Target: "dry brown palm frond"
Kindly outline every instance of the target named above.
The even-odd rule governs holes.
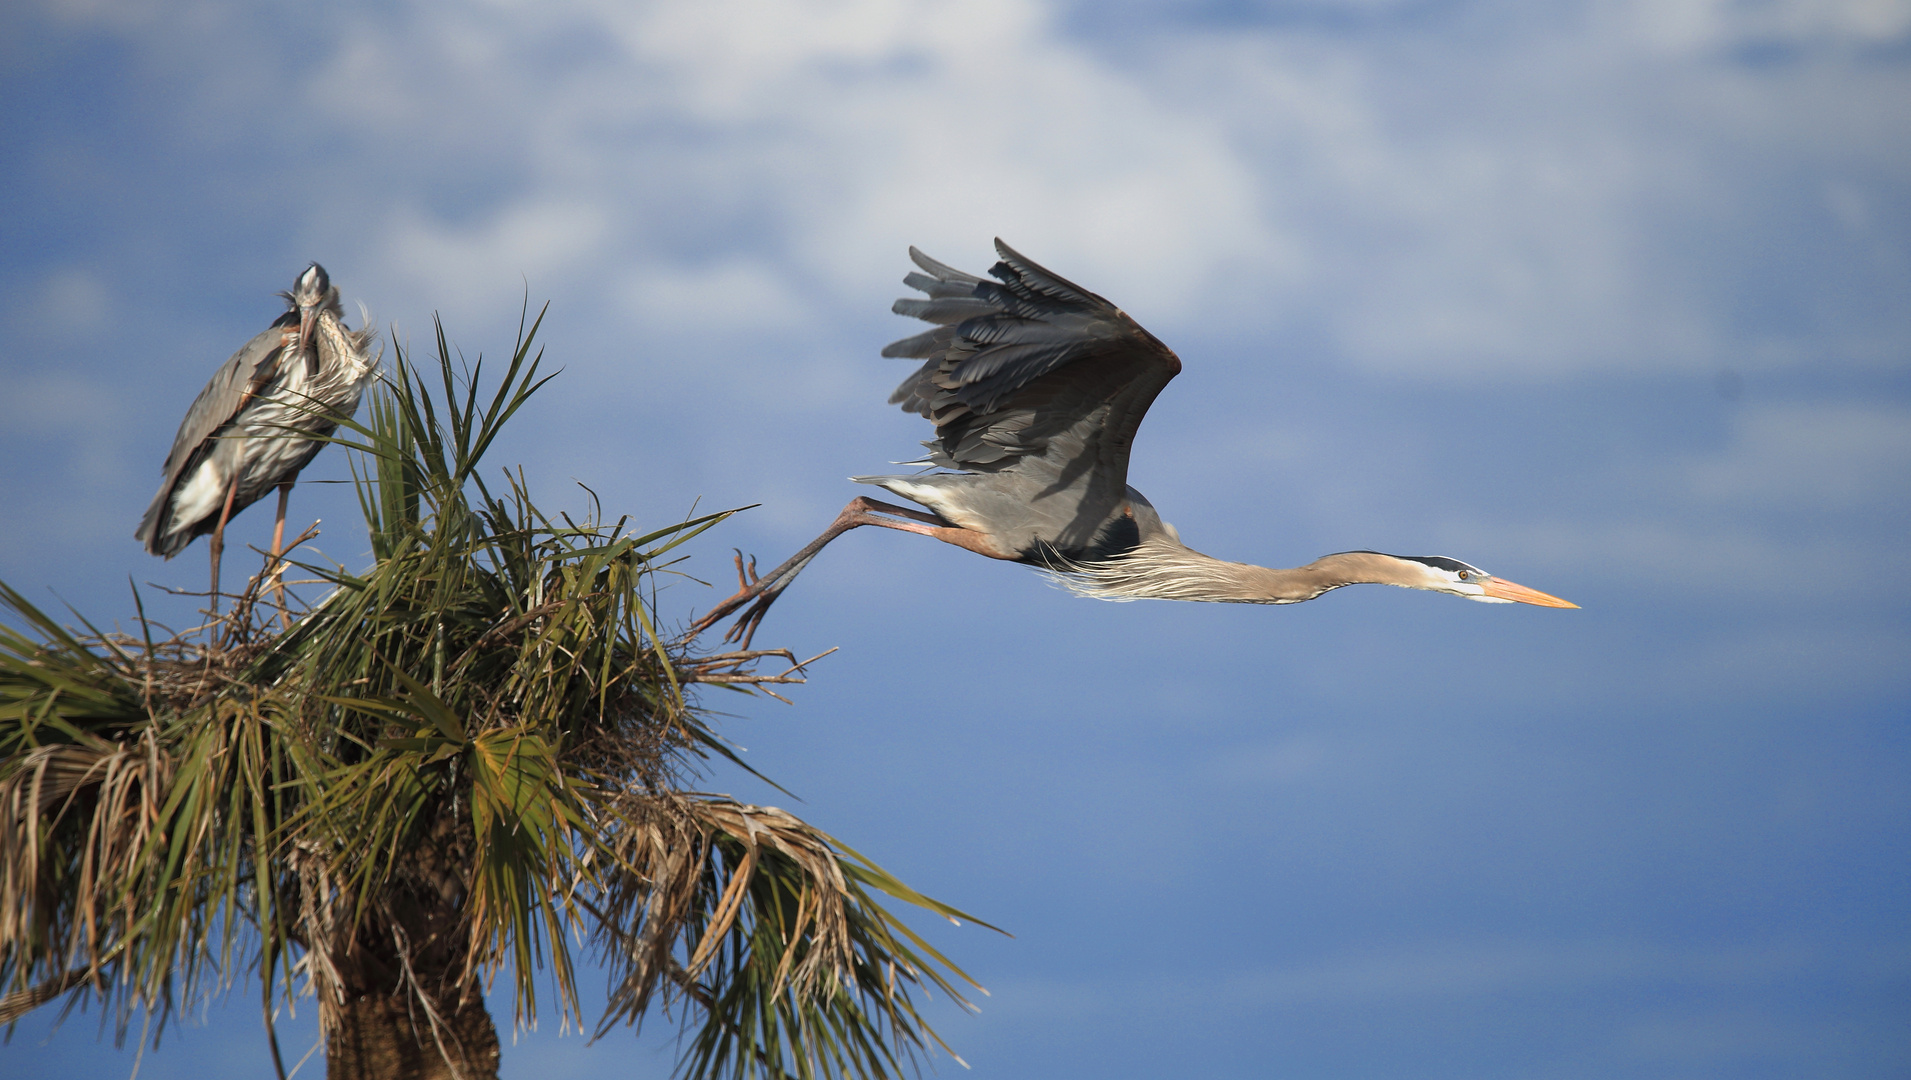
[[[885,872],[782,809],[742,804],[726,797],[673,792],[654,795],[631,793],[610,800],[603,821],[616,864],[605,876],[595,941],[613,979],[609,1006],[599,1027],[600,1036],[617,1022],[639,1024],[657,999],[692,1002],[705,1016],[688,1057],[694,1073],[708,1075],[760,1068],[772,1075],[886,1075],[935,1038],[915,1014],[908,988],[931,985],[967,1007],[960,989],[938,972],[948,961],[873,900],[869,888],[920,903],[952,921],[970,917],[914,893]],[[824,1037],[846,1015],[889,1018],[887,1042]],[[778,1028],[752,1033],[750,1022]]]
[[[62,708],[66,686],[0,677],[9,752],[0,767],[0,966],[9,996],[3,1011],[58,984],[114,1002],[121,1033],[136,1007],[167,1014],[178,997],[192,998],[205,977],[220,982],[246,914],[238,905],[237,879],[253,865],[243,825],[248,803],[262,792],[242,777],[259,773],[263,723],[252,702],[217,690],[231,676],[216,653],[199,657],[175,640],[147,647],[96,637],[52,641],[24,651],[16,639],[0,655],[6,674],[62,672],[61,682],[84,670],[95,678],[96,700],[139,700],[145,708],[116,713]],[[78,654],[90,643],[102,651],[91,663]]]

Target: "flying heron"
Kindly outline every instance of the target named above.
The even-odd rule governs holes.
[[[150,553],[171,559],[200,535],[211,533],[211,598],[217,609],[224,528],[232,517],[277,486],[279,494],[272,549],[274,560],[280,555],[289,492],[300,470],[312,460],[341,419],[352,416],[376,366],[367,349],[376,335],[371,329],[351,330],[344,325],[337,291],[323,267],[314,263],[299,275],[291,291],[283,294],[288,309],[224,363],[187,412],[163,467],[163,480],[135,535]]]
[[[935,324],[933,329],[886,346],[881,355],[925,361],[888,400],[933,421],[936,433],[921,464],[949,471],[853,477],[928,508],[931,514],[862,497],[852,500],[824,533],[768,574],[758,577],[739,566],[740,590],[692,626],[693,634],[754,601],[729,632],[745,646],[771,604],[823,547],[850,528],[872,525],[927,535],[992,558],[1029,564],[1050,572],[1077,593],[1109,600],[1148,598],[1267,604],[1297,604],[1349,584],[1378,583],[1452,594],[1477,601],[1573,608],[1578,606],[1447,557],[1394,555],[1364,550],[1329,554],[1297,569],[1273,569],[1217,559],[1188,548],[1143,495],[1126,484],[1130,446],[1148,406],[1182,367],[1175,353],[1106,299],[1047,271],[998,240],[991,281],[956,270],[909,248],[916,267],[903,281],[928,297],[896,300],[892,311]]]

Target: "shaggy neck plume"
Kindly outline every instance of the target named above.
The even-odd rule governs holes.
[[[1350,584],[1373,583],[1411,586],[1399,560],[1371,552],[1351,552],[1326,556],[1300,568],[1276,569],[1216,559],[1159,535],[1116,557],[1091,563],[1070,563],[1052,567],[1059,581],[1078,594],[1109,600],[1152,598],[1217,602],[1280,604],[1308,601],[1330,590]]]

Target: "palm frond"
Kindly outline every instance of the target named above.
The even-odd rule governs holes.
[[[888,1076],[938,1039],[916,1011],[912,989],[933,986],[966,1007],[969,1003],[944,971],[980,989],[871,897],[866,886],[908,893],[907,887],[807,824],[779,809],[746,805],[720,796],[670,794],[629,794],[613,801],[603,828],[617,860],[607,877],[594,940],[612,977],[612,992],[598,1035],[618,1023],[640,1024],[660,994],[667,1003],[687,1002],[703,1017],[686,1052],[686,1071],[695,1076]],[[951,919],[969,917],[932,901],[927,905]]]

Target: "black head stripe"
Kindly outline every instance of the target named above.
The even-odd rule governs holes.
[[[1440,556],[1402,556],[1365,549],[1346,552],[1340,554],[1370,554],[1381,555],[1385,557],[1417,562],[1433,568],[1455,573],[1464,572],[1481,577],[1490,576],[1483,570],[1458,560]]]
[[[1406,559],[1424,564],[1434,568],[1456,573],[1467,572],[1474,575],[1487,576],[1484,571],[1461,561],[1441,556],[1401,556]]]

